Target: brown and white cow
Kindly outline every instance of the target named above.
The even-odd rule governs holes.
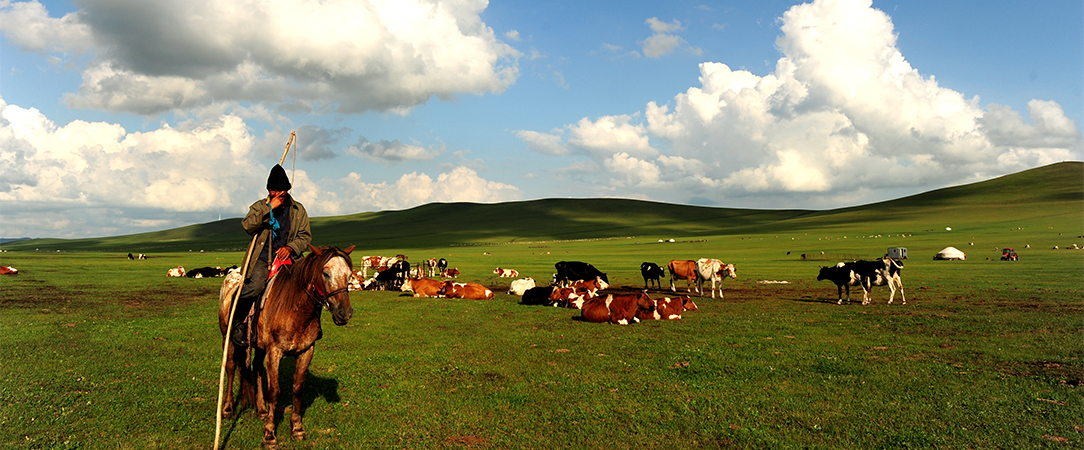
[[[607,289],[606,288],[610,286],[600,277],[597,277],[593,280],[577,281],[572,283],[569,287],[587,291],[589,297],[594,297],[598,295],[598,291]]]
[[[448,278],[457,278],[460,273],[460,271],[456,268],[450,268],[452,269],[447,269],[443,270],[440,274],[441,277]]]
[[[408,278],[401,287],[401,291],[408,292],[413,292],[413,297],[440,297],[439,293],[444,286],[444,282],[426,278]]]
[[[736,271],[733,264],[726,264],[717,259],[702,258],[696,261],[698,276],[698,290],[702,295],[702,284],[704,280],[711,279],[711,297],[715,299],[716,285],[718,281],[718,290],[720,299],[724,298],[722,291],[722,282],[726,277],[736,279]]]
[[[654,310],[655,304],[646,293],[640,292],[635,294],[615,295],[611,294],[604,297],[600,296],[585,301],[581,309],[582,318],[586,321],[596,323],[606,322],[623,325],[641,321],[636,316],[641,309],[648,313]]]
[[[655,300],[655,311],[650,311],[638,310],[637,317],[642,320],[681,320],[683,311],[696,311],[698,308],[689,296],[673,298],[667,297]]]
[[[696,261],[690,260],[672,260],[667,264],[670,274],[670,285],[672,292],[677,292],[676,287],[677,280],[682,279],[686,281],[687,285],[687,292],[692,292],[692,288],[696,283],[698,279],[696,265]]]
[[[14,275],[18,274],[18,270],[15,268],[11,266],[0,266],[0,275]]]
[[[364,273],[359,270],[352,270],[347,286],[349,291],[357,291],[362,290],[362,281],[364,278]]]
[[[396,257],[372,256],[364,256],[359,260],[362,273],[362,278],[367,278],[368,269],[374,269],[376,273],[386,270],[396,263],[400,259]]]
[[[445,281],[440,291],[438,294],[448,298],[472,299],[477,300],[486,300],[494,298],[494,293],[489,289],[477,283],[457,283],[450,281]]]
[[[498,267],[492,272],[498,275],[498,277],[507,278],[514,278],[519,276],[519,272],[514,269],[503,269]]]
[[[521,296],[528,290],[537,286],[535,282],[532,277],[527,277],[522,279],[512,281],[508,293],[510,295],[514,295]]]
[[[172,268],[167,271],[167,277],[184,277],[186,272],[183,266],[177,266],[179,267]]]
[[[554,287],[549,297],[550,306],[581,309],[584,303],[588,300],[594,297],[585,290],[572,288],[571,287],[565,288]]]

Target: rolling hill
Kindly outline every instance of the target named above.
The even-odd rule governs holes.
[[[525,241],[567,240],[633,236],[674,236],[687,237],[774,233],[805,230],[836,230],[844,232],[878,226],[888,232],[913,232],[954,223],[966,223],[971,227],[1023,226],[1032,220],[1054,216],[1079,224],[1084,208],[1084,162],[1062,162],[981,182],[935,190],[890,201],[833,210],[771,210],[701,207],[622,199],[548,199],[492,204],[462,203],[432,203],[405,210],[373,212],[310,219],[317,245],[357,245],[364,248],[428,248],[455,245]],[[71,240],[35,239],[4,243],[3,249],[12,251],[41,249],[69,251],[152,252],[244,250],[250,240],[239,227],[239,217],[163,231],[122,236]]]

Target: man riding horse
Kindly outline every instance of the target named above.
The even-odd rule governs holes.
[[[242,227],[251,236],[259,235],[254,245],[259,257],[250,259],[234,318],[231,340],[236,346],[247,347],[251,338],[254,307],[266,288],[272,264],[277,261],[281,264],[289,264],[307,249],[312,240],[309,218],[303,205],[290,196],[291,183],[284,169],[277,163],[271,170],[267,182],[268,197],[257,201],[251,205],[246,216],[242,221]]]

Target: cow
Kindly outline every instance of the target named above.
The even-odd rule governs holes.
[[[362,282],[365,276],[362,270],[352,270],[351,276],[348,283],[348,291],[355,291],[362,290],[363,287]]]
[[[184,276],[190,278],[204,278],[221,277],[225,276],[226,272],[225,270],[219,267],[211,267],[201,267],[187,271]]]
[[[565,288],[555,287],[549,297],[549,302],[550,306],[581,309],[585,301],[595,297],[585,290],[568,287]]]
[[[819,281],[829,280],[836,284],[838,292],[838,297],[837,304],[842,304],[844,299],[843,294],[846,288],[846,297],[848,302],[850,301],[849,294],[849,290],[850,286],[860,286],[860,279],[858,276],[847,263],[840,262],[837,265],[828,267],[821,267],[817,279]]]
[[[531,277],[527,277],[522,279],[516,280],[511,282],[508,294],[521,296],[529,289],[536,287],[535,281]]]
[[[868,261],[861,260],[851,263],[863,289],[863,306],[871,303],[872,286],[888,286],[891,292],[888,304],[893,302],[897,285],[903,296],[903,289],[900,274],[903,264],[891,258],[886,257],[878,260]],[[904,296],[902,304],[907,304]]]
[[[15,268],[11,266],[0,266],[0,275],[17,275],[19,271]]]
[[[554,276],[553,284],[558,284],[563,287],[574,281],[589,280],[594,279],[597,277],[608,283],[609,283],[607,275],[601,272],[589,263],[574,261],[562,261],[554,264],[557,272]]]
[[[654,311],[655,305],[651,298],[644,292],[632,294],[599,296],[584,302],[581,308],[581,315],[584,321],[595,323],[601,323],[605,322],[623,325],[641,321],[636,317],[640,309],[649,312]]]
[[[399,261],[398,258],[394,257],[374,256],[363,256],[360,260],[360,264],[362,271],[362,278],[367,278],[368,269],[374,269],[375,272],[381,272],[386,270]]]
[[[696,311],[698,308],[689,296],[673,298],[668,297],[655,300],[655,311],[638,310],[637,317],[642,320],[681,320],[683,311]]]
[[[130,260],[135,260],[135,258],[133,254],[132,253],[128,253],[127,255],[127,259]]]
[[[167,271],[167,277],[184,277],[185,273],[185,270],[183,266],[177,266],[179,267],[172,268]]]
[[[139,260],[146,260],[147,258],[148,257],[144,254],[141,253],[137,255],[136,259]]]
[[[710,279],[711,283],[711,297],[715,299],[716,283],[719,283],[718,290],[720,299],[724,298],[722,291],[722,282],[728,277],[736,279],[736,271],[733,264],[726,264],[717,259],[700,258],[696,263],[698,279],[697,278],[698,290],[702,295],[702,285],[704,280]]]
[[[399,261],[391,267],[376,274],[374,279],[381,290],[394,289],[400,289],[406,278],[406,273],[409,272],[409,264],[404,261]]]
[[[666,271],[656,264],[651,262],[643,262],[641,265],[641,273],[645,282],[645,291],[649,286],[649,281],[653,281],[657,289],[661,289],[660,278],[666,276]]]
[[[498,267],[492,272],[498,275],[498,277],[507,278],[514,278],[519,276],[519,272],[514,269],[503,269]]]
[[[667,265],[670,275],[670,285],[672,292],[677,292],[676,285],[677,280],[682,279],[686,281],[687,285],[687,292],[692,292],[692,288],[698,279],[696,267],[696,261],[688,260],[671,260]]]
[[[448,298],[470,299],[479,300],[486,300],[494,298],[494,293],[489,289],[477,283],[457,283],[450,281],[445,281],[438,294]]]
[[[440,258],[437,262],[437,271],[442,272],[448,268],[448,261],[444,258]]]
[[[446,278],[457,278],[460,273],[460,271],[456,268],[452,268],[450,269],[446,269],[441,272],[440,276]]]
[[[583,290],[587,292],[589,297],[593,297],[597,296],[598,291],[608,288],[610,286],[600,277],[596,277],[595,279],[588,281],[579,281],[572,283],[569,287],[579,290]]]
[[[525,305],[541,305],[552,306],[549,299],[551,295],[557,288],[552,286],[543,286],[541,287],[534,287],[527,290],[522,294],[520,304]]]
[[[440,291],[443,286],[443,282],[441,281],[425,278],[407,278],[400,289],[405,292],[412,292],[414,297],[438,297]]]

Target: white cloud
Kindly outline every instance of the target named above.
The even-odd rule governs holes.
[[[889,17],[865,0],[825,0],[794,6],[780,18],[782,34],[775,43],[782,53],[773,71],[763,77],[716,62],[700,63],[700,85],[675,96],[669,104],[648,103],[642,114],[606,116],[569,125],[567,142],[558,134],[546,135],[546,148],[570,148],[579,150],[605,169],[593,184],[596,192],[606,192],[614,186],[625,187],[628,195],[649,195],[662,200],[683,202],[707,198],[752,206],[764,205],[766,198],[779,207],[833,207],[842,202],[875,201],[904,187],[912,191],[983,179],[1064,160],[1082,159],[1081,131],[1056,102],[1034,100],[1028,104],[1028,118],[1003,105],[980,106],[978,97],[968,99],[913,69],[896,46],[896,33]],[[680,28],[680,22],[664,23],[656,19],[647,21],[658,36]],[[524,131],[517,135],[538,152],[538,137]],[[563,173],[575,173],[585,162],[576,161]]]
[[[652,58],[658,58],[671,53],[680,48],[685,48],[693,54],[698,55],[702,54],[702,49],[695,47],[689,47],[686,40],[671,33],[683,31],[687,29],[676,19],[669,23],[661,21],[653,16],[645,21],[655,34],[640,42],[644,56]]]
[[[342,214],[348,214],[362,211],[388,209],[401,209],[433,202],[472,202],[489,203],[519,200],[522,192],[514,186],[481,178],[474,170],[466,167],[457,167],[448,172],[442,173],[435,179],[424,173],[414,172],[402,175],[395,183],[365,183],[359,174],[353,173],[339,181],[343,191]]]
[[[518,77],[518,51],[500,41],[479,17],[487,1],[376,0],[357,2],[303,0],[236,2],[232,0],[209,0],[178,2],[148,2],[140,0],[90,0],[76,4],[81,9],[60,19],[50,18],[41,3],[0,3],[0,31],[17,46],[27,51],[93,51],[97,55],[86,70],[78,93],[69,94],[64,101],[74,107],[152,114],[228,101],[298,104],[308,108],[331,108],[348,113],[375,110],[402,113],[435,97],[447,100],[461,93],[500,93]]]
[[[564,156],[572,153],[562,142],[562,136],[559,129],[554,133],[543,133],[527,130],[520,130],[515,132],[516,136],[523,140],[527,145],[529,150],[537,152],[542,154],[554,156]]]

